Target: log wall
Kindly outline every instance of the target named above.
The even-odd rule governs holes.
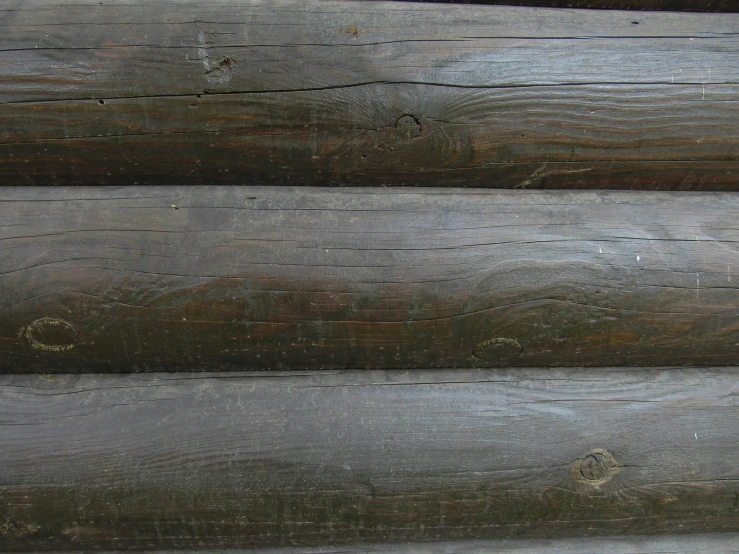
[[[409,185],[520,188],[593,188],[693,190],[737,190],[739,170],[739,14],[685,14],[652,12],[594,11],[390,2],[340,2],[320,0],[232,1],[215,5],[192,0],[172,4],[130,1],[114,4],[86,0],[62,6],[48,0],[13,0],[0,7],[0,185],[89,184]]]
[[[587,536],[728,531],[739,527],[739,470],[736,459],[739,424],[737,369],[554,369],[394,371],[47,376],[0,375],[0,549],[63,550],[255,547],[386,542]]]
[[[0,552],[265,548],[335,551],[409,552],[535,552],[556,537],[559,550],[734,551],[739,521],[739,377],[739,299],[736,276],[739,209],[739,14],[627,12],[364,1],[304,0],[196,2],[6,0],[0,11]],[[732,0],[587,0],[587,7],[739,12]],[[510,0],[514,3],[583,6],[584,0]],[[692,534],[684,539],[654,537],[667,533]]]
[[[739,200],[731,193],[588,192],[354,188],[341,190],[298,187],[9,187],[0,189],[0,298],[0,362],[5,372],[124,371],[165,370],[403,368],[570,365],[730,365],[739,363],[739,303],[737,267]]]

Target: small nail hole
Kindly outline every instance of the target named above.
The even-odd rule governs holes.
[[[101,105],[105,105],[105,101],[101,99],[99,101],[98,99],[98,104]]]

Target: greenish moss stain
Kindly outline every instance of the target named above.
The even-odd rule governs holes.
[[[41,335],[44,329],[50,326],[60,327],[69,332],[76,338],[76,332],[73,326],[69,323],[63,320],[55,318],[45,317],[34,321],[23,329],[21,334],[29,343],[33,349],[48,352],[61,352],[70,350],[75,347],[75,343],[71,342],[66,344],[55,345],[46,343],[41,340]]]
[[[0,524],[0,533],[3,537],[12,539],[25,537],[25,536],[34,534],[40,530],[40,526],[27,523],[23,523],[12,520],[6,520]]]
[[[522,353],[522,346],[517,340],[509,338],[492,338],[476,345],[473,351],[473,356],[479,359],[489,361],[494,361],[498,358],[505,359],[518,356]]]

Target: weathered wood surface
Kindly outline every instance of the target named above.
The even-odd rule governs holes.
[[[401,0],[411,2],[428,2],[468,4],[500,5],[592,9],[645,10],[654,10],[712,12],[727,12],[734,13],[739,12],[739,3],[735,0]],[[373,0],[360,0],[364,1],[375,1]]]
[[[2,550],[207,548],[506,538],[529,538],[739,530],[739,367],[720,369],[553,369],[321,372],[240,374],[26,375],[0,375],[0,522]]]
[[[189,370],[201,369],[402,368],[574,365],[739,365],[739,294],[738,290],[739,194],[721,193],[591,192],[366,188],[232,187],[8,187],[0,189],[0,367],[7,372]]]
[[[157,551],[157,554],[342,554],[360,553],[405,554],[488,554],[502,552],[520,554],[591,554],[595,552],[608,554],[739,554],[739,533],[703,533],[701,534],[603,537],[589,538],[543,539],[465,540],[449,542],[363,544],[313,547],[308,550],[304,547],[274,547],[254,549],[184,550]],[[123,551],[108,551],[115,554]]]
[[[389,553],[406,554],[488,554],[501,552],[520,554],[592,554],[596,552],[604,554],[734,554],[739,553],[739,534],[734,533],[708,534],[637,536],[559,539],[472,541],[466,540],[450,542],[342,545],[337,547],[323,546],[308,550],[298,547],[283,547],[252,550],[228,550],[226,554],[305,554],[309,552],[313,554]],[[160,553],[164,554],[207,554],[215,551],[192,550],[186,551],[179,550]]]
[[[539,188],[739,189],[739,15],[617,12],[386,2],[277,1],[271,2],[121,2],[114,4],[85,0],[67,6],[44,0],[12,0],[0,7],[0,184],[224,184],[363,185],[404,184]]]

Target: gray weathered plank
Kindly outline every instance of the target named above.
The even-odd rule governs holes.
[[[737,190],[739,186],[739,14],[640,13],[380,2],[284,1],[268,2],[230,1],[215,5],[186,0],[177,4],[126,1],[116,4],[82,1],[68,7],[45,0],[13,0],[0,8],[0,184],[230,184],[359,185],[404,184],[546,188],[628,188]]]
[[[508,538],[534,538],[739,530],[739,373],[732,369],[545,369],[254,373],[93,375],[0,375],[0,513],[2,550],[212,548]]]
[[[574,365],[739,365],[739,300],[737,270],[739,197],[731,193],[579,192],[369,188],[235,187],[8,187],[0,189],[0,366],[5,372],[263,369],[402,368]]]

